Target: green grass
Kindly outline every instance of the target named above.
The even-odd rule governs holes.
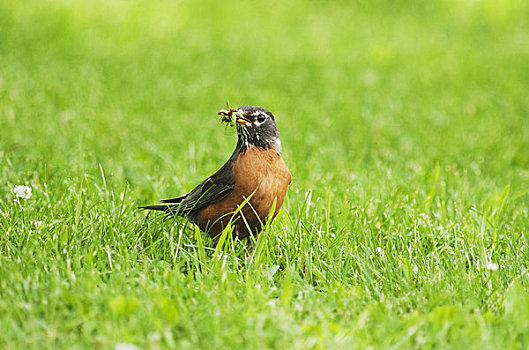
[[[142,349],[175,348],[319,349],[412,348],[528,348],[529,337],[529,5],[522,0],[356,1],[123,1],[93,2],[54,0],[20,2],[0,0],[0,348],[115,348],[117,344],[133,344]],[[234,148],[235,135],[221,126],[215,115],[228,98],[232,105],[257,104],[274,112],[281,132],[285,159],[294,176],[280,217],[260,236],[254,260],[245,259],[244,244],[228,240],[223,248],[213,249],[209,240],[185,221],[170,221],[135,210],[136,206],[184,193],[221,166]],[[16,199],[13,186],[26,184],[33,190],[31,199]]]

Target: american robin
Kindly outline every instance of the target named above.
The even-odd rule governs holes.
[[[292,178],[291,174],[281,155],[282,150],[279,132],[274,117],[270,111],[258,106],[243,106],[238,109],[233,109],[220,113],[229,119],[234,118],[238,137],[236,148],[227,162],[215,173],[203,181],[189,193],[177,198],[164,200],[162,205],[145,206],[140,208],[162,211],[168,214],[186,216],[189,221],[214,238],[218,236],[231,220],[235,235],[240,238],[245,238],[251,234],[257,237],[266,222],[275,201],[275,208],[271,220],[275,218],[283,203],[287,190]],[[238,207],[244,203],[243,208]]]

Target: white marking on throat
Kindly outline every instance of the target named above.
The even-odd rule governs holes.
[[[281,142],[279,138],[275,138],[274,142],[274,146],[276,149],[281,155],[282,152],[282,147]]]

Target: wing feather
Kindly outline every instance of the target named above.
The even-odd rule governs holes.
[[[228,161],[214,174],[206,179],[187,194],[177,198],[162,200],[163,203],[174,204],[171,209],[178,212],[180,214],[186,214],[192,211],[198,211],[225,198],[232,191],[235,186],[235,180],[233,176],[231,161]]]

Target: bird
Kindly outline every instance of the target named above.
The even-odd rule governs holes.
[[[292,175],[283,158],[279,131],[273,114],[266,109],[258,106],[245,105],[239,108],[218,112],[226,118],[234,122],[237,133],[237,143],[235,149],[225,164],[217,171],[185,195],[172,199],[160,200],[164,204],[143,206],[139,208],[164,212],[169,216],[185,216],[188,221],[197,226],[217,242],[221,232],[231,223],[233,230],[233,235],[240,239],[258,236],[267,221],[273,222],[284,201],[289,186],[292,180]]]

